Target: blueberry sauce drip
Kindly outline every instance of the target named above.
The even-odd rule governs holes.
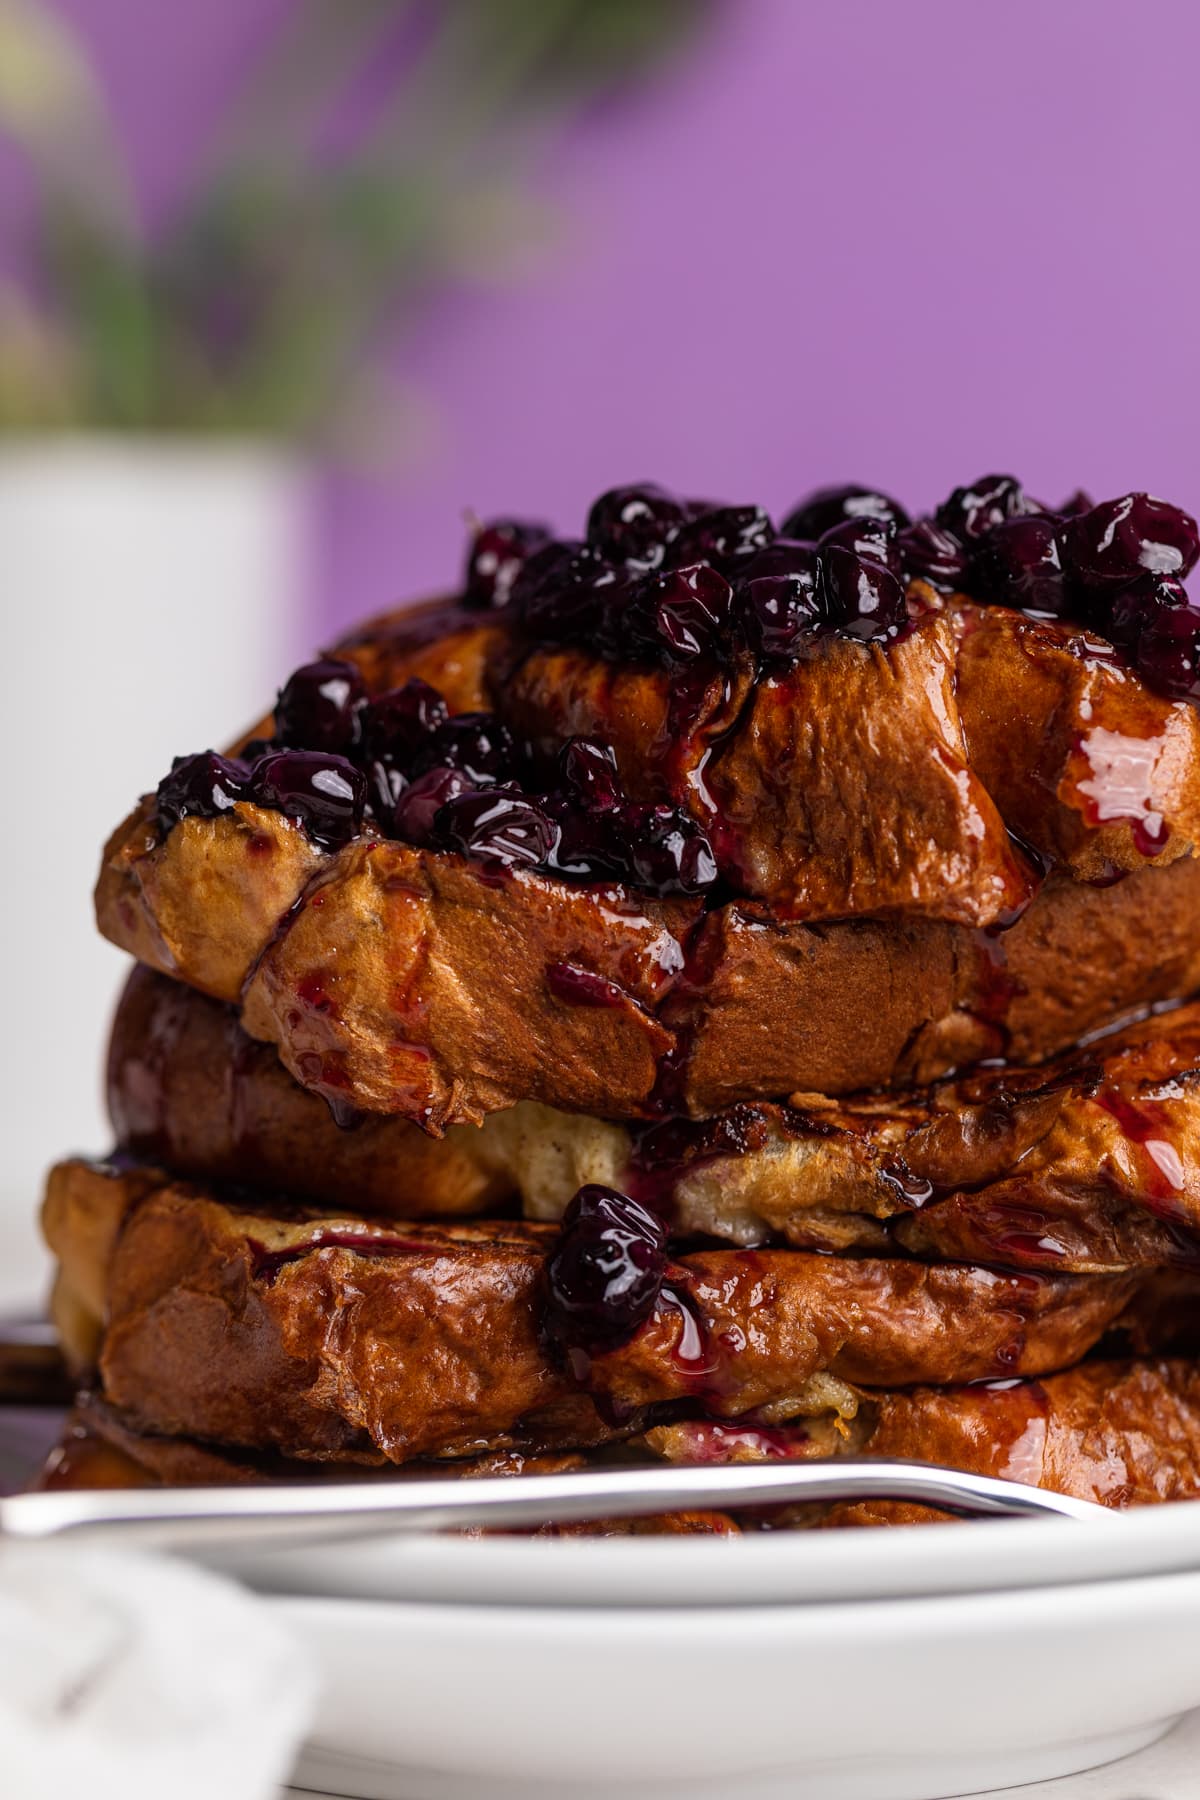
[[[580,1189],[565,1211],[560,1232],[545,1264],[542,1300],[542,1336],[556,1360],[571,1362],[579,1355],[591,1357],[630,1339],[655,1310],[668,1268],[666,1224],[643,1205],[611,1188],[592,1183]]]

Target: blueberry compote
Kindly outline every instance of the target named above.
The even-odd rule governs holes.
[[[565,1361],[591,1357],[628,1340],[654,1311],[668,1269],[666,1223],[638,1202],[610,1188],[593,1183],[580,1189],[565,1211],[559,1236],[545,1264],[542,1327],[549,1348]]]
[[[293,818],[320,847],[337,850],[370,826],[372,833],[435,850],[457,852],[499,870],[528,867],[580,882],[622,882],[660,896],[704,894],[717,885],[718,873],[710,841],[701,827],[675,806],[635,803],[624,793],[611,747],[583,737],[567,741],[550,767],[541,766],[492,713],[450,715],[441,694],[416,678],[398,689],[359,704],[348,754],[279,746],[278,739],[255,742],[242,759],[225,759],[210,751],[176,761],[157,791],[157,820],[164,835],[185,816],[218,817],[244,800]]]
[[[669,672],[746,663],[767,675],[786,668],[832,637],[886,645],[906,632],[913,603],[906,590],[913,580],[1041,617],[1068,619],[1111,638],[1151,687],[1172,698],[1200,698],[1200,622],[1177,586],[1200,557],[1200,532],[1189,514],[1141,492],[1096,504],[1080,489],[1054,510],[1039,503],[1010,474],[991,474],[956,488],[931,516],[912,520],[899,502],[874,487],[855,485],[818,489],[789,511],[778,533],[762,508],[687,501],[648,483],[612,489],[593,503],[584,540],[560,541],[507,520],[481,529],[475,544],[512,544],[511,578],[482,592],[472,563],[468,569],[467,601],[505,607],[516,633],[548,645],[579,645],[608,660],[658,665]]]
[[[610,489],[593,504],[582,540],[556,540],[540,525],[505,518],[476,528],[467,558],[463,604],[500,613],[519,642],[584,646],[594,656],[666,670],[675,702],[736,668],[758,677],[778,674],[834,638],[870,647],[897,642],[929,599],[912,582],[1048,619],[1072,620],[1109,639],[1152,689],[1168,698],[1200,700],[1200,614],[1182,583],[1200,558],[1200,529],[1190,514],[1139,491],[1097,504],[1079,490],[1054,511],[1031,498],[1014,476],[992,474],[954,490],[933,515],[912,521],[898,502],[873,487],[821,488],[794,507],[778,532],[761,507],[685,500],[647,483]],[[442,696],[420,679],[371,697],[354,662],[323,657],[296,670],[277,696],[273,738],[252,740],[234,760],[209,751],[177,760],[157,791],[157,820],[163,834],[188,816],[215,817],[248,800],[296,819],[315,842],[336,850],[364,830],[421,846],[457,852],[502,868],[534,867],[575,881],[620,881],[662,895],[711,893],[719,881],[712,845],[702,826],[676,806],[636,804],[625,795],[610,748],[583,738],[569,742],[552,769],[490,712],[452,715]]]

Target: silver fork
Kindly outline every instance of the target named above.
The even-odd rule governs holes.
[[[0,1540],[63,1538],[147,1543],[166,1549],[336,1541],[385,1534],[475,1528],[510,1529],[652,1515],[671,1511],[871,1500],[906,1501],[969,1517],[1048,1517],[1077,1520],[1116,1516],[1098,1504],[956,1469],[904,1461],[849,1460],[826,1463],[615,1469],[517,1477],[369,1479],[352,1483],[26,1493],[0,1500]]]

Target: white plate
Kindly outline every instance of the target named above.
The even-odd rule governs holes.
[[[1200,1502],[1188,1502],[1080,1523],[1054,1520],[953,1524],[873,1531],[775,1533],[730,1540],[653,1538],[573,1539],[395,1537],[342,1546],[222,1556],[219,1565],[265,1591],[337,1597],[546,1606],[715,1606],[880,1598],[1079,1583],[1200,1569]]]
[[[783,1800],[935,1800],[1067,1774],[1131,1753],[1158,1737],[1176,1717],[1200,1703],[1200,1573],[1051,1588],[890,1601],[687,1610],[480,1607],[294,1598],[268,1602],[312,1650],[324,1678],[312,1739],[294,1779],[307,1788],[380,1800]]]

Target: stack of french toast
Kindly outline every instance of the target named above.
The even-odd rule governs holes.
[[[100,930],[136,960],[111,1033],[107,1093],[117,1149],[107,1161],[66,1160],[50,1172],[43,1223],[58,1266],[53,1309],[81,1398],[43,1479],[52,1484],[226,1481],[428,1467],[464,1475],[659,1459],[679,1462],[896,1455],[1007,1477],[1118,1506],[1200,1495],[1200,900],[1200,619],[1182,583],[1200,554],[1196,521],[1146,494],[1044,507],[1010,477],[987,476],[915,521],[889,496],[856,486],[819,490],[776,527],[760,507],[689,502],[647,485],[597,499],[580,541],[513,519],[473,530],[461,592],[375,620],[285,682],[272,714],[229,752],[180,757],[106,845],[96,898]],[[683,1514],[649,1522],[664,1532],[909,1519],[912,1509],[882,1503],[752,1517]]]

